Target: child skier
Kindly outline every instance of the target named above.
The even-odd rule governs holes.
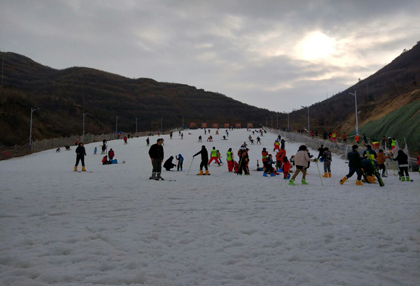
[[[387,177],[385,173],[386,171],[385,163],[386,159],[390,158],[390,156],[386,156],[383,149],[379,149],[376,160],[378,165],[378,170],[382,170],[382,177]]]
[[[263,176],[267,177],[269,173],[272,177],[275,176],[276,176],[276,174],[272,166],[274,163],[273,159],[271,154],[270,153],[266,161],[264,161],[264,164],[265,170],[263,174]]]
[[[211,151],[211,157],[208,163],[209,166],[210,164],[213,160],[215,160],[218,165],[220,166],[220,163],[217,157],[217,151],[214,146],[213,149]]]
[[[332,159],[331,152],[330,152],[328,147],[325,147],[321,157],[324,164],[324,174],[323,176],[324,178],[331,177],[331,163]]]
[[[177,171],[182,171],[183,169],[183,163],[184,159],[182,155],[180,153],[177,157],[176,155],[177,165]]]
[[[283,166],[282,168],[283,172],[285,181],[286,179],[290,179],[290,175],[291,165],[289,161],[288,160],[287,156],[284,156],[283,159]]]

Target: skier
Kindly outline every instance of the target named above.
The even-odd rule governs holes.
[[[318,150],[319,153],[317,158],[318,160],[323,157],[324,152],[324,148],[322,144],[321,146]]]
[[[321,158],[322,158],[321,161],[323,161],[324,165],[324,174],[323,176],[324,178],[331,177],[331,163],[332,159],[331,152],[330,152],[328,147],[325,147]]]
[[[378,165],[378,169],[381,170],[382,170],[382,177],[387,177],[385,173],[386,171],[385,163],[386,159],[390,158],[390,156],[386,156],[383,149],[379,149],[376,160]]]
[[[285,149],[285,140],[283,139],[281,139],[281,147],[279,148],[284,149]]]
[[[276,150],[280,150],[280,143],[278,139],[276,139],[274,143],[274,147],[273,152]]]
[[[214,146],[213,149],[211,151],[211,157],[208,163],[209,166],[210,164],[213,160],[215,160],[218,165],[220,166],[220,163],[217,157],[217,151]]]
[[[164,140],[162,138],[158,138],[156,143],[151,146],[149,150],[149,154],[153,168],[152,171],[152,176],[148,179],[161,180],[159,179],[164,180],[161,176],[161,170],[162,164],[164,157],[164,150],[162,145]]]
[[[355,139],[355,143],[359,144],[360,142],[360,138],[359,134],[356,134],[355,138],[353,139]]]
[[[104,165],[108,164],[112,164],[110,160],[109,162],[108,159],[107,155],[105,155],[102,160],[102,164]]]
[[[393,160],[398,162],[398,166],[400,170],[399,173],[401,182],[402,181],[410,181],[410,179],[408,171],[409,164],[408,163],[408,157],[401,148],[399,151],[398,149],[397,157],[393,159]],[[404,175],[405,173],[406,177],[404,177]]]
[[[198,138],[198,142],[202,142],[202,137],[201,134]]]
[[[108,145],[104,144],[103,143],[102,148],[101,154],[106,154],[107,146]]]
[[[149,136],[146,140],[147,146],[148,147],[150,143],[149,138]]]
[[[272,177],[276,176],[275,170],[274,170],[272,166],[274,163],[273,159],[271,154],[269,154],[267,159],[268,160],[264,161],[265,172],[264,170],[263,176],[267,177],[269,173]]]
[[[368,183],[377,183],[376,179],[374,175],[374,168],[377,168],[373,166],[371,160],[366,158],[365,158],[361,160],[361,169],[363,173],[364,173]],[[363,181],[366,182],[366,180]]]
[[[82,167],[82,171],[86,171],[85,166],[84,157],[86,156],[86,152],[83,141],[78,144],[78,146],[75,151],[75,152],[77,155],[76,159],[76,163],[74,167],[74,171],[78,171],[77,169],[79,162],[80,161],[81,161]]]
[[[266,161],[268,157],[269,154],[268,153],[266,150],[266,148],[263,148],[262,153],[261,151],[262,157],[262,161],[263,165],[265,160]]]
[[[289,161],[288,160],[287,156],[284,156],[283,159],[283,164],[282,168],[284,176],[285,181],[286,179],[290,179],[290,175],[291,165]]]
[[[227,155],[226,159],[228,167],[228,172],[232,172],[233,170],[234,164],[234,160],[232,150],[232,148],[229,148],[226,154]]]
[[[349,173],[344,177],[340,180],[340,184],[342,184],[356,172],[357,174],[357,178],[356,185],[363,185],[361,181],[362,176],[361,163],[362,158],[361,158],[359,153],[358,152],[358,145],[353,145],[352,147],[352,151],[348,153],[349,165]]]
[[[173,165],[173,161],[174,157],[172,156],[170,156],[165,162],[163,166],[167,171],[169,171],[173,168],[177,166],[174,163]]]
[[[347,136],[344,132],[342,136],[343,143],[345,143],[346,145],[347,141]]]
[[[123,140],[124,138],[124,144],[128,144],[127,140],[128,140],[127,136],[124,136]]]
[[[177,163],[177,171],[182,171],[183,169],[183,163],[184,159],[182,155],[180,154],[176,157]]]
[[[277,170],[280,171],[280,168],[281,170],[283,163],[283,159],[285,155],[286,157],[286,150],[283,148],[282,148],[277,152],[276,156],[276,160]]]
[[[95,147],[94,150],[94,155],[98,154],[97,153],[97,147]]]
[[[217,158],[219,161],[221,166],[223,163],[221,159],[221,154],[219,150],[216,150]]]
[[[112,161],[115,155],[115,154],[112,148],[111,148],[109,152],[108,153],[109,160]]]
[[[363,152],[363,156],[364,158],[368,158],[367,152],[368,153],[369,153],[371,158],[375,160],[377,156],[376,152],[372,149],[371,145],[367,145],[366,148],[367,149]]]
[[[239,165],[238,170],[238,175],[242,175],[242,172],[243,170],[245,175],[249,175],[248,163],[249,159],[248,152],[249,149],[243,146],[238,150]]]
[[[257,139],[257,144],[260,144],[261,146],[261,140],[259,136],[255,139]]]
[[[291,185],[296,186],[294,182],[295,179],[300,172],[304,173],[303,174],[302,179],[302,185],[304,185],[308,184],[306,181],[306,174],[307,174],[305,170],[307,168],[308,164],[311,160],[308,151],[307,147],[304,145],[300,145],[299,149],[294,158],[294,161],[296,165],[296,172],[291,179],[290,178],[289,185]],[[316,162],[317,162],[317,158],[312,161]]]
[[[198,155],[201,154],[201,160],[202,160],[200,164],[200,171],[197,175],[210,175],[208,169],[208,152],[205,146],[203,145],[202,144],[202,149],[194,155],[193,154],[193,158]],[[206,171],[205,174],[203,172],[203,167],[204,167]]]

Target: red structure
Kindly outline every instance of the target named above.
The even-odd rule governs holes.
[[[207,123],[201,123],[201,128],[207,128]]]
[[[235,128],[242,128],[241,125],[241,123],[236,123],[235,126]]]
[[[247,128],[253,128],[253,123],[247,123]]]
[[[212,127],[213,125],[213,128],[219,128],[219,124],[217,123],[213,123]]]
[[[230,126],[230,124],[228,123],[224,123],[223,127],[224,125],[224,128],[229,128]]]
[[[190,122],[190,126],[189,124],[190,128],[197,128],[197,124],[194,122]]]

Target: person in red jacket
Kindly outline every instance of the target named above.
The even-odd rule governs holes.
[[[262,163],[264,164],[265,161],[268,160],[268,151],[267,153],[266,148],[263,148],[262,153],[261,151],[262,157]]]
[[[280,150],[280,143],[278,139],[276,139],[274,143],[274,147],[273,152],[276,150]]]
[[[112,161],[115,155],[115,154],[112,148],[111,148],[109,152],[108,153],[109,161]]]
[[[286,150],[285,152],[284,148],[282,148],[277,152],[276,156],[276,160],[277,170],[281,168],[282,168],[283,163],[283,159],[286,155]]]
[[[285,180],[290,178],[290,175],[291,165],[286,155],[285,157],[284,155],[283,160],[283,164],[282,171],[283,169],[284,178]]]

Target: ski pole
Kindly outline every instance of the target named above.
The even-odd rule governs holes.
[[[322,186],[324,186],[323,183],[322,177],[320,171],[319,166],[317,161],[316,163],[317,167],[319,176],[321,181]]]
[[[190,165],[188,170],[187,174],[188,176],[190,171],[194,158],[196,157],[193,157],[193,158]]]

